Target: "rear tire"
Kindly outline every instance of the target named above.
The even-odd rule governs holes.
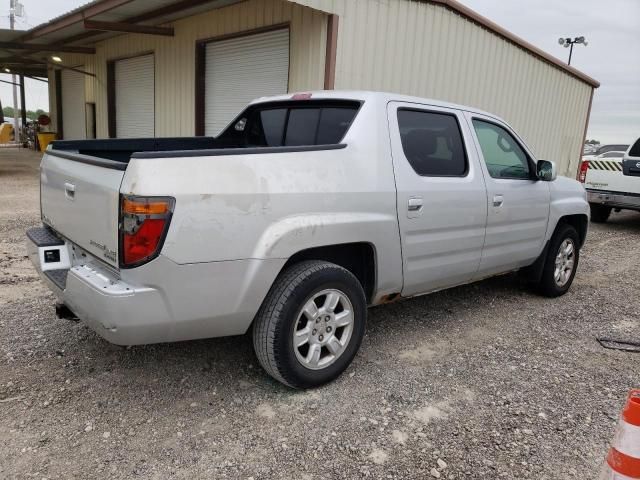
[[[613,208],[602,205],[590,203],[591,215],[591,221],[597,223],[605,223],[608,219],[611,213],[612,209]]]
[[[260,308],[253,325],[253,344],[258,361],[270,376],[288,386],[301,389],[316,387],[334,380],[347,368],[357,353],[364,335],[367,311],[365,295],[361,284],[351,272],[335,264],[313,260],[298,263],[289,267],[279,275]]]
[[[550,241],[548,253],[545,262],[541,278],[538,285],[538,289],[541,294],[548,297],[557,297],[565,294],[570,288],[576,273],[579,261],[579,244],[580,246],[579,236],[575,228],[569,224],[559,225]]]

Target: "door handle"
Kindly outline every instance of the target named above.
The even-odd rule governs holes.
[[[503,205],[504,200],[503,195],[494,195],[493,200],[493,206],[495,207],[499,207]]]
[[[70,200],[74,200],[75,198],[75,185],[70,183],[65,183],[64,185],[65,193],[65,197]]]
[[[416,212],[420,210],[423,206],[423,202],[422,198],[417,198],[413,197],[415,198],[409,198],[408,201],[408,211],[412,212]]]

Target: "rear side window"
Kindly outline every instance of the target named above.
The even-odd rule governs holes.
[[[337,144],[342,141],[353,121],[360,107],[360,102],[338,101],[310,101],[306,102],[280,102],[276,104],[261,104],[250,107],[233,122],[217,139],[226,145],[244,147],[308,146]]]
[[[398,109],[398,121],[402,145],[405,156],[417,174],[423,176],[465,176],[468,169],[466,154],[459,126],[456,117],[450,114],[407,109]]]
[[[628,155],[632,157],[640,157],[640,137],[634,144],[631,148]]]

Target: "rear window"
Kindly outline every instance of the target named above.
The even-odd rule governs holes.
[[[337,144],[342,141],[353,121],[360,107],[360,103],[347,101],[307,101],[303,102],[281,102],[269,104],[260,104],[248,107],[217,139],[228,146],[247,147],[311,146]]]
[[[631,148],[629,152],[629,156],[634,157],[640,157],[640,137],[634,144]]]

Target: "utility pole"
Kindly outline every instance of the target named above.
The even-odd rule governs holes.
[[[569,58],[568,61],[568,65],[571,65],[572,56],[574,44],[581,44],[585,46],[589,45],[584,36],[580,36],[582,37],[577,37],[573,39],[569,38],[559,38],[558,43],[566,48],[570,48]]]
[[[14,141],[19,144],[19,133],[18,110],[18,105],[16,79],[16,75],[12,72],[13,91],[14,125]],[[15,29],[15,20],[16,0],[10,0],[10,29],[13,30]]]

